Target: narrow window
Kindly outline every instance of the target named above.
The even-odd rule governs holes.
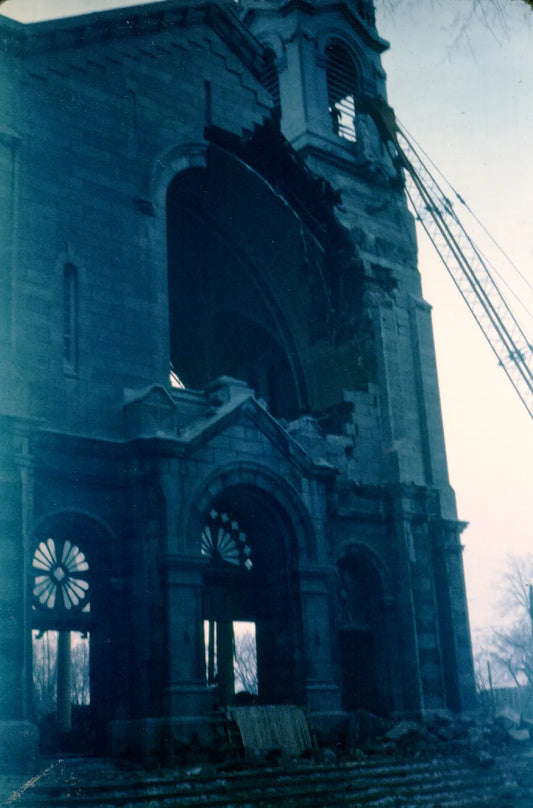
[[[73,263],[68,263],[64,265],[63,278],[63,352],[64,368],[66,372],[75,373],[77,369],[77,307],[78,303],[77,298],[78,293],[77,286],[77,270]]]
[[[334,132],[347,140],[355,142],[357,137],[355,120],[356,112],[357,84],[357,73],[354,60],[348,48],[341,42],[334,40],[329,43],[326,50],[327,66],[327,83],[329,108]]]

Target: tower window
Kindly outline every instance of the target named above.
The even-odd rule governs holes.
[[[341,42],[334,40],[329,43],[326,50],[327,66],[327,84],[329,109],[332,120],[334,132],[347,140],[355,142],[357,137],[355,124],[357,89],[357,73],[354,60],[348,48]]]
[[[77,308],[78,304],[77,297],[78,293],[77,286],[77,268],[71,263],[64,264],[63,277],[63,358],[65,371],[75,373],[77,369]]]

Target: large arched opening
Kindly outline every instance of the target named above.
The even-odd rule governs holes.
[[[290,520],[273,497],[250,485],[237,485],[226,489],[212,500],[204,514],[201,535],[201,553],[205,560],[202,612],[206,650],[206,680],[209,686],[216,688],[219,702],[226,705],[252,697],[260,703],[278,704],[302,702],[304,677],[302,625],[296,557],[296,538]],[[254,642],[245,649],[248,659],[238,659],[240,639],[238,632],[243,625],[253,630]],[[256,687],[250,687],[238,670],[243,661],[255,667]]]
[[[36,526],[33,535],[30,582],[32,643],[33,701],[34,713],[40,729],[42,752],[76,752],[89,749],[98,750],[104,743],[105,724],[108,719],[110,647],[104,624],[105,581],[108,574],[108,565],[105,556],[110,534],[100,521],[86,514],[75,511],[64,511],[44,517]]]
[[[341,612],[341,619],[339,627],[339,641],[342,682],[343,706],[348,711],[364,709],[379,715],[389,715],[392,701],[389,646],[385,605],[384,581],[379,569],[369,553],[357,548],[351,548],[337,563]]]
[[[207,151],[205,168],[195,167],[183,171],[170,184],[166,197],[170,357],[173,370],[186,387],[203,390],[216,378],[226,374],[245,380],[277,417],[294,418],[308,407],[306,387],[297,345],[299,300],[294,296],[295,273],[301,272],[300,224],[289,208],[255,172],[225,150],[211,146]]]

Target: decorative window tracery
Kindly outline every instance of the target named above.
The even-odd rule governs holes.
[[[329,109],[332,120],[334,132],[347,140],[355,142],[357,138],[356,125],[356,104],[358,85],[356,65],[348,47],[338,40],[331,40],[326,49],[326,66]]]
[[[35,550],[32,563],[34,574],[33,588],[34,604],[36,608],[58,611],[89,611],[89,584],[87,577],[89,570],[89,565],[83,552],[69,540],[58,542],[53,538],[49,537],[45,541],[41,541]]]
[[[253,563],[251,559],[251,549],[247,543],[245,533],[240,530],[238,522],[223,511],[212,508],[208,515],[202,531],[201,542],[201,554],[214,563],[225,563],[244,568],[247,572],[252,569]]]

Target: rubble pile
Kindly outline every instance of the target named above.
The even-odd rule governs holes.
[[[393,723],[362,710],[352,713],[349,718],[346,739],[346,751],[348,756],[366,754],[384,754],[420,757],[436,755],[455,756],[485,766],[491,765],[504,751],[510,753],[532,749],[533,722],[523,719],[519,713],[509,708],[504,708],[491,718],[466,715],[455,716],[445,711],[436,711],[423,721],[403,720]]]

